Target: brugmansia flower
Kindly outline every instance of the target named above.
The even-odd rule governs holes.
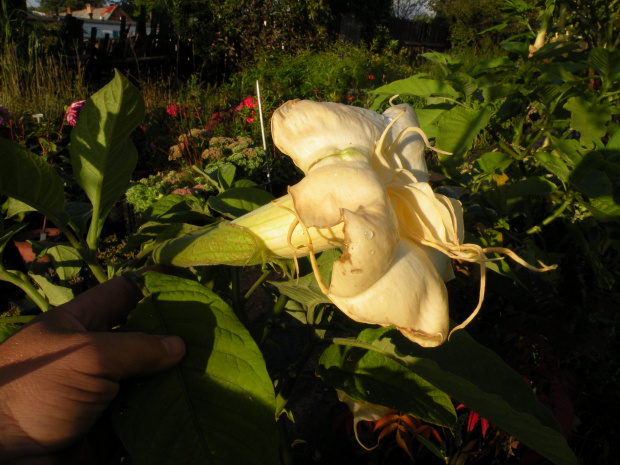
[[[428,183],[428,173],[424,159],[424,148],[429,143],[421,131],[414,111],[407,105],[393,106],[382,115],[360,108],[333,103],[293,100],[280,107],[273,115],[272,132],[275,145],[291,158],[306,175],[302,181],[290,188],[287,196],[200,236],[188,236],[165,243],[154,252],[153,258],[160,263],[184,266],[206,265],[224,263],[239,265],[259,263],[272,259],[309,255],[320,288],[339,309],[358,322],[387,326],[394,325],[410,340],[427,347],[438,346],[449,336],[448,298],[444,281],[452,279],[451,258],[484,262],[484,250],[474,244],[464,244],[462,209],[458,201],[434,193]],[[342,256],[334,263],[330,285],[323,284],[314,254],[335,247],[342,248]],[[483,275],[480,304],[484,291],[484,264],[481,268]],[[236,243],[234,251],[226,248],[230,240]],[[467,324],[479,309],[480,303],[470,318],[459,327]]]

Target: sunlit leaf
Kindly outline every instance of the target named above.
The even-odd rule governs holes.
[[[77,122],[71,134],[70,152],[73,171],[77,182],[84,190],[93,206],[93,218],[98,220],[98,224],[91,226],[90,241],[94,240],[93,236],[98,234],[103,221],[116,201],[123,195],[126,186],[137,163],[138,153],[129,137],[131,133],[144,119],[145,107],[143,99],[138,89],[117,72],[113,80],[89,98],[84,104]]]
[[[234,219],[256,209],[261,206],[266,204],[275,199],[273,195],[261,189],[250,187],[239,187],[229,189],[216,196],[212,196],[208,200],[209,207],[229,218]]]
[[[44,159],[25,149],[20,145],[0,138],[0,193],[24,203],[45,215],[51,218],[59,218],[63,211],[65,201],[63,181],[53,168]]]
[[[176,464],[183,465],[278,464],[278,435],[275,419],[275,395],[262,355],[249,333],[225,302],[197,282],[155,273],[146,273],[145,284],[151,294],[140,303],[123,330],[144,332],[152,334],[177,334],[186,342],[187,354],[179,366],[159,375],[127,385],[115,403],[112,416],[116,430],[130,455],[132,464],[165,465]]]

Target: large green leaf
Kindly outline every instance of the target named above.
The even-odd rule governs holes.
[[[590,51],[590,61],[593,67],[601,77],[606,88],[610,86],[620,78],[620,50],[617,49],[612,52],[601,47],[596,47]]]
[[[582,97],[571,97],[564,106],[565,109],[571,112],[571,127],[575,130],[581,132],[580,141],[585,145],[589,145],[596,141],[600,140],[607,132],[606,125],[611,120],[612,110],[608,102],[601,103],[601,104],[592,103]]]
[[[208,200],[209,207],[227,217],[231,219],[234,219],[254,210],[259,207],[266,204],[275,199],[273,195],[268,192],[261,189],[250,187],[238,187],[231,188],[223,192],[216,196],[212,196]]]
[[[70,152],[72,164],[76,181],[84,190],[93,206],[93,219],[95,223],[89,232],[89,242],[92,244],[102,225],[103,221],[116,201],[121,197],[136,165],[138,156],[136,148],[129,138],[130,134],[143,120],[145,113],[145,105],[139,90],[117,71],[114,79],[85,102],[77,122],[71,134]]]
[[[53,168],[42,158],[27,150],[18,144],[0,138],[0,193],[24,203],[51,218],[57,219],[63,211],[65,201],[63,181]]]
[[[332,345],[324,351],[319,361],[316,372],[325,382],[344,392],[353,399],[391,408],[435,424],[452,428],[456,422],[456,413],[449,396],[403,365],[382,354],[358,348]],[[372,330],[365,330],[358,336],[359,340],[365,340],[365,334]]]
[[[453,87],[443,81],[424,78],[425,75],[419,74],[406,79],[395,81],[370,92],[378,96],[373,103],[371,109],[376,110],[380,107],[381,103],[392,96],[397,94],[404,95],[414,95],[422,97],[445,96],[452,98],[456,98],[459,94]]]
[[[438,123],[438,131],[436,137],[437,148],[446,151],[451,152],[452,156],[444,158],[447,162],[453,165],[458,164],[462,161],[462,157],[470,150],[473,140],[488,123],[493,113],[489,107],[478,110],[458,106],[444,113]]]
[[[196,282],[176,277],[154,273],[145,273],[145,284],[151,295],[140,303],[122,330],[129,331],[141,331],[153,334],[176,334],[183,338],[187,347],[187,354],[179,366],[164,373],[128,386],[117,400],[112,416],[116,430],[130,455],[132,464],[165,465],[202,465],[259,464],[270,465],[278,463],[278,435],[275,418],[275,395],[262,355],[248,332],[225,302]]]
[[[477,343],[464,331],[455,332],[449,341],[436,348],[424,348],[410,341],[394,328],[390,327],[363,331],[360,335],[360,341],[335,341],[341,344],[357,345],[377,352],[398,362],[462,403],[556,464],[579,464],[578,460],[569,447],[551,411],[539,403],[531,389],[521,376],[504,363],[494,352]]]

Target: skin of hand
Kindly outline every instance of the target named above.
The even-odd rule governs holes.
[[[38,316],[0,345],[0,463],[21,463],[36,464],[59,463],[56,453],[74,444],[89,431],[119,391],[119,382],[126,379],[147,376],[170,368],[181,361],[185,353],[185,345],[179,337],[150,335],[139,333],[107,332],[113,327],[124,322],[128,314],[143,296],[130,280],[118,276],[85,292],[69,302]]]

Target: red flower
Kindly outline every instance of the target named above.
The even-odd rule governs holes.
[[[349,96],[348,99],[349,100],[351,101],[352,100],[356,97],[353,96]]]
[[[172,104],[168,106],[166,111],[168,115],[175,116],[180,112],[180,108],[178,104]]]
[[[368,75],[368,79],[373,80],[376,78],[372,75]]]

